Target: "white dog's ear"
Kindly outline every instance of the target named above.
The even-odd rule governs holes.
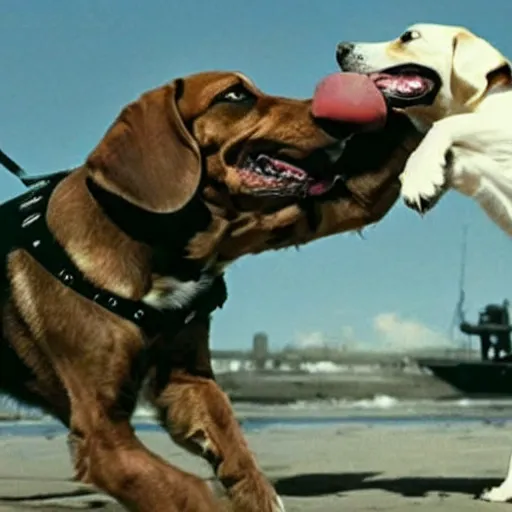
[[[462,31],[454,37],[451,85],[452,95],[456,101],[471,108],[484,97],[490,86],[501,79],[511,79],[511,69],[510,62],[496,49],[490,43],[468,31]]]

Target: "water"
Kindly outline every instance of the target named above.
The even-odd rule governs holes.
[[[512,400],[474,400],[466,399],[441,401],[427,400],[400,400],[384,395],[379,395],[369,400],[341,400],[310,402],[297,402],[287,405],[236,404],[235,410],[245,432],[249,432],[271,428],[300,428],[345,425],[378,426],[405,426],[410,427],[430,425],[475,424],[503,424],[512,422]],[[8,421],[0,422],[0,437],[36,436],[53,437],[66,434],[66,429],[49,417],[33,418],[34,410],[27,410],[27,416],[19,421]],[[161,428],[153,419],[153,410],[143,407],[138,407],[133,423],[138,432],[161,432]],[[24,409],[19,409],[18,413],[23,413]]]
[[[339,417],[317,417],[313,418],[307,417],[267,417],[247,419],[242,422],[242,427],[245,432],[261,431],[270,428],[301,428],[335,426],[353,425],[391,427],[396,426],[419,427],[427,425],[443,425],[447,426],[461,424],[495,424],[501,426],[512,422],[512,414],[506,418],[501,417],[483,418],[476,416],[469,417],[437,416],[426,416],[408,417],[356,416],[343,418]],[[34,422],[22,421],[0,422],[0,438],[11,437],[41,437],[52,438],[67,434],[67,430],[57,422],[51,421],[38,421]],[[162,428],[155,422],[148,422],[135,421],[134,425],[137,432],[163,432]]]

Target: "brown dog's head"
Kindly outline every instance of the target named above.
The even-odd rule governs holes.
[[[337,162],[342,152],[344,139],[351,133],[343,123],[315,121],[311,114],[311,100],[299,100],[270,96],[263,93],[246,77],[238,73],[211,72],[189,76],[148,92],[125,108],[88,159],[87,166],[94,181],[103,188],[150,212],[167,213],[180,210],[198,190],[204,197],[218,205],[237,226],[230,231],[231,235],[243,224],[243,229],[271,230],[296,221],[299,214],[291,215],[289,208],[304,202],[323,200],[343,170]],[[236,256],[249,251],[256,252],[265,248],[261,238],[260,242],[247,244],[229,252]],[[266,225],[262,220],[267,213],[274,215],[272,223]],[[275,213],[287,210],[288,214],[276,217]]]
[[[273,97],[263,94],[243,74],[214,72],[190,76],[146,93],[137,101],[126,107],[88,160],[95,179],[111,191],[144,208],[156,212],[167,212],[177,210],[185,204],[198,187],[201,178],[225,186],[231,194],[256,196],[293,198],[320,194],[328,188],[333,179],[332,164],[341,154],[341,147],[338,139],[326,133],[311,117],[309,100],[303,101]]]

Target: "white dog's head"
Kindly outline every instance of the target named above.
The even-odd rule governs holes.
[[[497,50],[487,42],[464,28],[431,24],[417,24],[408,28],[398,39],[379,43],[363,43],[341,42],[337,48],[337,60],[342,70],[371,74],[377,85],[389,99],[392,106],[406,109],[410,116],[427,125],[450,114],[472,111],[493,85],[510,79],[511,69],[509,61]]]

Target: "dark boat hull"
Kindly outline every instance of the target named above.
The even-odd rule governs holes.
[[[467,395],[484,397],[485,396],[512,396],[512,362],[473,361],[422,359],[416,360],[420,366],[428,368],[437,377]]]

